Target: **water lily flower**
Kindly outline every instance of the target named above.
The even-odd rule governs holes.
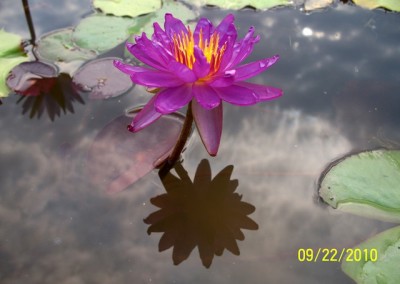
[[[176,111],[188,104],[203,142],[209,154],[215,157],[219,147],[222,130],[222,101],[241,106],[253,105],[259,102],[273,99],[282,95],[282,91],[276,88],[247,82],[245,80],[257,75],[267,69],[279,59],[279,55],[240,65],[252,52],[254,44],[260,40],[260,36],[254,36],[254,27],[250,27],[244,38],[237,41],[237,33],[234,23],[234,15],[228,14],[216,28],[207,18],[200,19],[193,31],[170,14],[165,14],[164,31],[158,23],[154,23],[154,32],[150,40],[145,33],[135,38],[136,43],[126,43],[127,49],[139,60],[148,66],[134,66],[115,60],[114,65],[123,72],[130,75],[131,79],[134,83],[158,90],[142,110],[133,120],[128,129],[133,132],[137,132],[152,123],[164,114],[168,114]]]

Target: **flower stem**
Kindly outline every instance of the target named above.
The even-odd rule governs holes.
[[[184,123],[177,142],[175,146],[167,160],[161,168],[159,172],[159,176],[163,176],[170,171],[178,160],[183,149],[191,132],[193,121],[192,107],[192,103],[191,101],[188,105],[187,111]]]
[[[35,45],[36,38],[35,31],[31,15],[30,11],[29,6],[28,0],[22,0],[22,2],[25,14],[26,19],[30,33],[31,37],[31,43],[34,47]]]

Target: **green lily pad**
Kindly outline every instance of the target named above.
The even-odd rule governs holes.
[[[398,0],[353,0],[355,4],[368,9],[373,9],[381,7],[390,10],[400,12],[400,1]]]
[[[21,47],[21,37],[17,35],[0,30],[0,43],[1,41],[0,48],[0,97],[6,97],[9,93],[9,89],[6,84],[6,80],[8,75],[12,68],[20,63],[28,60]]]
[[[333,3],[333,0],[306,0],[306,2],[304,4],[304,8],[306,11],[310,11],[320,9],[326,8],[327,7]]]
[[[363,216],[391,222],[400,222],[400,151],[396,150],[374,150],[348,156],[335,162],[321,179],[319,191],[320,197],[333,208]]]
[[[162,8],[155,12],[147,15],[135,18],[136,23],[129,28],[128,31],[130,35],[129,40],[130,42],[134,42],[134,37],[144,32],[149,38],[153,33],[153,23],[158,22],[163,28],[164,18],[166,13],[171,13],[175,17],[181,20],[184,24],[188,24],[192,20],[196,19],[197,15],[194,11],[190,9],[185,5],[179,2],[171,1],[164,1]],[[125,57],[132,57],[132,55],[125,49]]]
[[[82,20],[76,27],[72,35],[72,41],[77,45],[82,48],[95,51],[101,53],[113,48],[127,39],[129,35],[128,28],[136,22],[129,18],[125,18],[112,16],[108,16],[100,14],[94,14]]]
[[[380,284],[378,283],[394,284],[399,283],[400,275],[399,265],[400,261],[400,226],[383,232],[364,242],[353,249],[353,255],[346,255],[342,264],[342,270],[350,277],[359,284]],[[358,254],[357,255],[357,251],[362,253]]]
[[[249,6],[253,7],[257,9],[267,9],[278,6],[283,5],[290,5],[292,2],[289,0],[239,0],[235,1],[227,0],[206,0],[204,4],[216,6],[227,9],[240,9]]]
[[[18,57],[4,58],[0,58],[0,97],[6,97],[9,95],[9,91],[10,91],[6,84],[6,80],[10,71],[16,66],[21,63],[27,61],[27,57],[23,56],[16,56]]]
[[[93,0],[94,7],[99,9],[103,12],[108,14],[112,14],[116,16],[126,16],[135,17],[139,15],[150,13],[157,10],[157,9],[161,8],[161,0],[144,0],[146,1],[140,0]]]
[[[165,15],[167,13],[171,13],[176,18],[180,19],[184,24],[188,24],[192,20],[196,19],[197,16],[195,12],[187,7],[187,6],[181,3],[173,1],[165,1],[161,9],[155,12],[145,16],[137,18],[138,22],[135,25],[131,26],[129,30],[130,34],[136,35],[144,31],[147,35],[151,35],[153,32],[153,23],[156,22],[160,23],[161,26],[163,26]],[[142,18],[141,22],[140,18]]]
[[[0,43],[1,41],[0,48],[0,57],[12,56],[14,54],[20,54],[22,53],[21,42],[22,38],[18,35],[6,32],[5,31],[0,29]]]
[[[37,55],[42,59],[48,60],[56,63],[78,61],[85,61],[90,59],[96,56],[96,52],[89,50],[80,48],[74,44],[71,37],[73,32],[73,28],[67,28],[54,31],[44,36],[38,41],[36,51]]]

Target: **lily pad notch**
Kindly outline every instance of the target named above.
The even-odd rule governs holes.
[[[390,222],[400,222],[400,150],[394,150],[378,149],[347,155],[331,164],[323,173],[319,181],[319,195],[325,203],[336,209],[362,216]]]

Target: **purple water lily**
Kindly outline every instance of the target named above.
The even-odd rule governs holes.
[[[245,82],[245,80],[259,74],[271,66],[279,59],[278,55],[243,65],[239,65],[252,52],[254,44],[258,42],[260,37],[254,35],[254,27],[250,27],[249,31],[242,40],[237,41],[237,33],[234,23],[234,17],[231,13],[225,17],[218,26],[214,27],[208,19],[204,18],[199,20],[193,32],[178,19],[174,18],[171,14],[165,14],[164,31],[158,23],[154,23],[154,33],[151,40],[144,34],[135,38],[136,43],[127,43],[128,50],[139,60],[149,66],[144,67],[127,65],[118,60],[114,61],[114,65],[123,72],[130,75],[132,82],[151,88],[156,88],[157,92],[127,128],[135,133],[157,120],[161,115],[172,113],[189,104],[195,121],[204,145],[210,155],[215,156],[219,147],[222,130],[222,101],[241,106],[253,105],[259,102],[273,99],[282,95],[282,91],[277,88]]]

